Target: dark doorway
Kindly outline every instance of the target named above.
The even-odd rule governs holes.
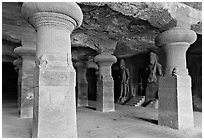
[[[18,73],[15,71],[14,66],[12,63],[7,62],[3,62],[2,65],[2,100],[17,100],[17,85]]]
[[[88,87],[88,98],[89,100],[96,101],[97,87],[97,81],[96,70],[91,68],[90,68],[88,70],[87,68],[87,73],[86,77],[87,75]]]

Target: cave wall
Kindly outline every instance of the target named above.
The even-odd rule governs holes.
[[[129,96],[134,95],[141,95],[140,91],[139,90],[138,84],[139,80],[139,76],[140,76],[145,73],[145,68],[147,67],[149,59],[149,54],[147,53],[143,54],[141,54],[135,55],[131,57],[123,58],[124,59],[126,63],[126,66],[129,70],[130,75],[129,84],[130,90],[128,94]],[[120,87],[121,87],[120,83],[119,78],[118,79],[120,73],[119,71],[119,67],[120,61],[122,58],[121,58],[117,60],[117,63],[112,66],[112,75],[114,80],[114,84],[115,100],[116,98],[116,101],[120,94]]]
[[[202,55],[197,54],[193,54],[189,53],[188,55],[187,53],[187,67],[189,71],[189,75],[191,76],[192,80],[192,95],[194,96],[198,96],[196,97],[202,98]]]
[[[142,93],[139,85],[140,77],[142,77],[147,80],[148,75],[148,71],[147,73],[146,69],[149,63],[149,53],[144,53],[146,54],[141,54],[135,55],[131,57],[124,58],[126,62],[126,66],[129,70],[130,74],[130,82],[129,80],[130,91],[129,96],[134,95],[145,95],[145,89]],[[197,53],[195,53],[195,50],[191,51],[191,48],[195,48],[195,45],[198,45],[201,40],[197,39],[199,40],[194,44],[192,44],[189,50],[186,54],[187,68],[192,79],[192,95],[199,98],[200,99],[198,100],[202,100],[202,56],[201,51],[197,49]],[[121,59],[118,59],[117,63],[113,65],[112,70],[112,74],[114,81],[114,85],[115,99],[117,99],[120,93],[120,82],[118,77],[120,73],[119,72],[119,63]],[[157,53],[159,58],[159,62],[162,66],[164,69],[165,65],[165,56],[164,58],[165,53],[161,50]],[[198,102],[200,103],[195,103],[201,105],[200,101],[197,101],[198,99],[194,99],[193,98],[194,102]],[[202,46],[201,43],[200,46]]]
[[[96,70],[92,68],[88,68],[87,71],[86,75],[88,83],[88,99],[94,101],[96,101],[97,85],[97,79]]]

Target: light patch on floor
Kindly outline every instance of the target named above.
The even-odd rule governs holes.
[[[107,113],[97,112],[94,107],[96,102],[89,101],[89,107],[81,107],[77,108],[77,129],[79,138],[140,138],[202,138],[202,112],[194,112],[194,117],[195,127],[193,128],[182,130],[175,130],[170,128],[162,127],[157,125],[158,121],[157,122],[158,113],[157,109],[152,108],[136,107],[120,105],[116,105],[116,111]],[[17,109],[17,105],[15,102],[7,101],[8,102],[3,101],[2,116],[2,138],[30,138],[32,131],[32,119],[23,119],[19,118],[18,110]]]

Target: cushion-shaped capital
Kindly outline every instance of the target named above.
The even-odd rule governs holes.
[[[100,66],[101,63],[106,64],[112,64],[117,62],[117,58],[115,56],[108,54],[100,54],[96,56],[95,55],[94,61],[98,63]]]
[[[28,47],[18,47],[14,49],[14,53],[15,53],[20,56],[35,56],[36,50],[36,48]]]
[[[92,68],[97,70],[98,69],[98,65],[96,63],[92,62],[87,62],[87,66],[88,68]]]
[[[68,16],[72,18],[76,21],[77,25],[78,28],[82,23],[83,18],[83,14],[80,7],[75,3],[73,2],[24,2],[22,6],[22,7],[21,11],[24,16],[28,21],[30,17],[32,17],[35,13],[44,12],[50,12],[63,14]]]
[[[175,27],[171,29],[163,32],[156,37],[155,40],[155,44],[159,47],[160,47],[167,44],[172,43],[181,42],[185,42],[191,44],[195,42],[197,38],[197,36],[195,32],[191,30],[178,27]]]
[[[83,61],[79,61],[75,63],[75,67],[80,68],[87,68],[87,64],[84,60],[84,63]]]

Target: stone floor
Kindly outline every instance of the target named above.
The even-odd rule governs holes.
[[[136,107],[128,106],[116,105],[116,112],[105,113],[97,112],[94,108],[95,102],[90,102],[90,107],[83,107],[77,108],[78,138],[117,138],[115,137],[123,138],[202,138],[202,112],[194,112],[195,127],[190,129],[182,130],[178,131],[173,129],[162,127],[157,125],[157,109],[152,108]],[[32,123],[32,119],[20,119],[18,114],[17,107],[16,103],[11,101],[2,101],[2,138],[27,138],[31,137]]]

